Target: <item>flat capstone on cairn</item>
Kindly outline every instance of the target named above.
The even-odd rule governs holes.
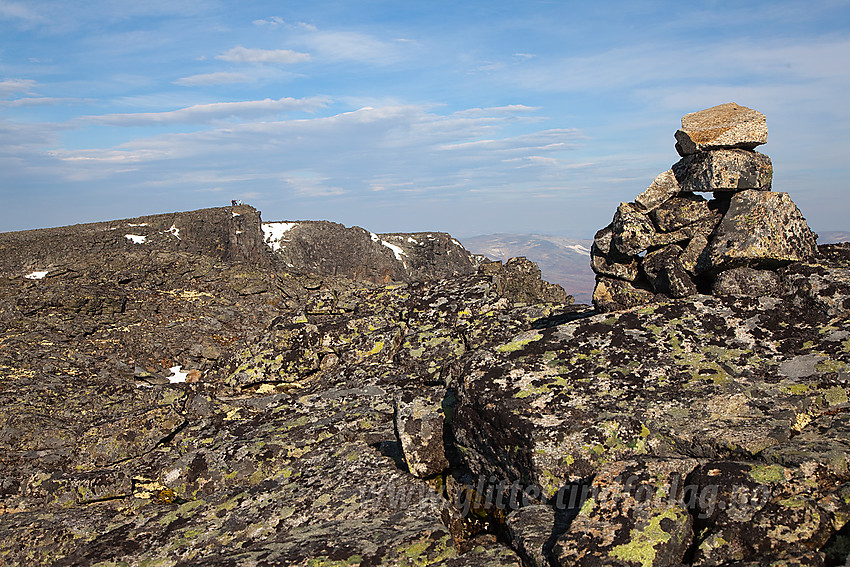
[[[763,296],[777,293],[781,282],[777,269],[792,262],[810,260],[817,252],[816,243],[817,235],[810,230],[802,214],[786,193],[771,191],[773,168],[769,157],[753,150],[767,141],[766,117],[759,112],[731,102],[683,116],[681,129],[676,132],[676,150],[682,158],[668,170],[658,175],[648,188],[631,202],[619,204],[611,224],[596,233],[591,252],[591,266],[597,277],[592,301],[599,312],[624,310],[665,297],[680,298],[696,294]],[[708,201],[700,193],[713,193]]]

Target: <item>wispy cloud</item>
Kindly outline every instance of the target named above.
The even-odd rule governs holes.
[[[36,81],[27,79],[7,79],[0,82],[0,97],[7,97],[17,93],[31,93],[37,84]]]
[[[215,72],[211,73],[199,74],[181,78],[175,81],[175,84],[187,86],[199,86],[218,85],[240,83],[248,83],[254,80],[251,76],[243,73],[231,72]]]
[[[376,64],[387,64],[396,62],[401,59],[400,47],[403,42],[383,41],[371,35],[358,32],[347,31],[322,30],[313,26],[303,25],[301,35],[292,39],[316,53],[317,58],[334,61],[347,61]]]
[[[258,19],[251,22],[257,26],[266,26],[272,28],[277,28],[285,24],[285,21],[281,18],[277,16],[273,16],[268,18],[262,19]]]
[[[97,115],[81,117],[78,121],[116,126],[133,126],[163,124],[178,124],[207,123],[230,118],[256,118],[260,116],[268,116],[291,111],[315,111],[327,105],[329,100],[323,97],[314,97],[299,99],[285,97],[277,100],[267,99],[257,101],[225,102],[195,105],[177,110],[162,112],[132,113]]]
[[[216,56],[217,59],[231,62],[244,63],[277,64],[295,64],[311,60],[310,54],[284,49],[270,50],[246,48],[242,46],[237,46],[220,55]]]
[[[18,107],[47,106],[85,102],[85,99],[73,98],[51,97],[25,97],[17,99],[5,101],[0,101],[0,106],[13,108]]]

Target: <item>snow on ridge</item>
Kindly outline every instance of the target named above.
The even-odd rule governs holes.
[[[569,245],[564,247],[568,249],[569,249],[581,254],[585,255],[590,254],[590,249],[587,248],[581,245],[575,244],[577,245]]]
[[[128,223],[127,226],[134,227],[141,227],[148,226],[148,223]]]
[[[136,244],[142,244],[146,242],[147,238],[146,236],[140,235],[125,234],[124,237]]]
[[[24,278],[34,280],[36,280],[44,278],[48,273],[48,271],[34,271],[24,276]]]
[[[171,234],[177,238],[178,240],[182,240],[181,239],[179,235],[180,229],[177,228],[175,224],[172,224],[172,225],[166,232]]]
[[[407,256],[407,255],[402,248],[398,246],[379,239],[382,244],[391,250],[392,250],[397,260],[402,262],[406,268],[406,264],[402,256]]]
[[[277,251],[281,249],[281,245],[280,241],[285,233],[297,226],[298,223],[276,222],[270,222],[266,223],[262,223],[261,227],[264,235],[264,241],[273,251]]]

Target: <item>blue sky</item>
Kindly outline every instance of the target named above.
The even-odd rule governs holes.
[[[683,114],[731,101],[767,114],[770,142],[761,148],[775,163],[774,190],[789,192],[815,230],[847,230],[850,193],[850,1],[653,2],[321,0],[308,1],[122,0],[0,0],[0,230],[15,230],[226,205],[235,197],[262,209],[265,220],[329,219],[379,232],[445,230],[459,237],[498,232],[542,233],[586,238],[610,221],[618,202],[631,200],[677,159],[673,136]]]

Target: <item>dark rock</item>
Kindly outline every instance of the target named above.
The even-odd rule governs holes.
[[[685,269],[681,260],[683,250],[678,246],[671,244],[661,249],[648,253],[643,262],[643,270],[654,291],[675,298],[685,297],[697,293],[697,287]]]
[[[474,273],[477,265],[471,254],[464,249],[461,244],[445,233],[373,234],[359,227],[350,227],[327,221],[297,221],[293,222],[263,222],[266,244],[270,246],[278,261],[289,269],[303,273],[339,276],[376,283],[403,282],[447,277]]]
[[[565,304],[573,304],[573,298],[567,294],[559,285],[544,281],[539,267],[533,262],[523,257],[509,259],[502,267],[500,263],[494,263],[498,266],[492,278],[499,294],[516,304],[550,303]]]
[[[506,525],[511,542],[527,565],[534,567],[548,567],[550,563],[551,546],[550,541],[556,520],[554,507],[547,505],[533,505],[523,507],[511,512],[506,519]]]
[[[613,231],[612,225],[597,232],[591,247],[591,267],[594,273],[628,281],[634,281],[640,272],[637,258],[628,256],[618,253],[616,249],[612,247]]]
[[[770,191],[772,182],[773,168],[769,157],[754,151],[742,150],[714,150],[686,156],[676,163],[672,168],[682,190],[688,192],[717,192],[751,190]]]
[[[776,296],[781,292],[782,288],[779,274],[770,270],[762,270],[746,267],[740,267],[721,272],[715,278],[712,284],[711,293],[715,295],[747,295],[756,297],[765,296]]]
[[[697,271],[714,273],[736,267],[745,266],[763,268],[775,268],[793,262],[811,259],[816,254],[816,236],[809,228],[799,210],[786,193],[749,190],[737,193],[732,197],[729,208],[715,232],[707,250],[698,263]]]

